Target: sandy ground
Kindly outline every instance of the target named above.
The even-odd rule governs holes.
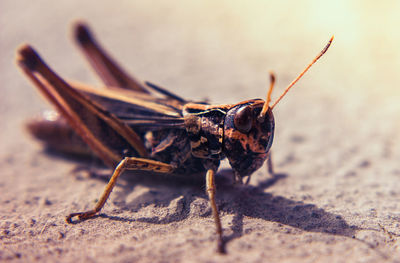
[[[241,1],[200,1],[189,4],[185,1],[116,1],[100,3],[93,1],[82,4],[78,1],[21,1],[1,0],[0,5],[0,128],[0,193],[0,261],[81,262],[400,262],[400,190],[398,186],[400,179],[400,88],[400,60],[399,5],[397,1],[368,4],[364,1],[338,1],[328,6],[320,1],[266,3],[255,0],[243,5]],[[99,84],[70,40],[70,24],[77,19],[84,19],[93,27],[99,39],[128,70],[140,78],[158,83],[185,97],[199,100],[207,98],[216,103],[231,103],[246,99],[264,97],[267,91],[269,70],[274,70],[278,79],[275,98],[291,80],[321,49],[333,33],[336,37],[331,49],[275,109],[276,133],[273,147],[275,168],[281,175],[273,181],[264,168],[255,173],[250,186],[236,187],[220,183],[217,194],[227,246],[227,256],[215,253],[214,223],[203,185],[136,177],[122,179],[99,217],[74,225],[67,225],[63,219],[68,213],[92,207],[105,185],[105,181],[71,173],[76,165],[74,160],[47,153],[23,131],[23,122],[48,107],[14,65],[15,47],[24,42],[31,43],[57,72],[66,78]]]

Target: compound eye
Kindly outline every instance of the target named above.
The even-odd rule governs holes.
[[[251,108],[247,106],[239,109],[236,113],[234,119],[234,124],[236,129],[243,133],[248,133],[252,127],[252,121],[253,123],[252,116],[252,110],[250,109]]]

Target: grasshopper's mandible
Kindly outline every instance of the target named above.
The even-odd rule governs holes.
[[[18,50],[17,62],[23,71],[58,112],[58,116],[54,114],[49,118],[29,123],[28,127],[31,132],[49,146],[65,151],[82,153],[89,150],[99,157],[105,164],[114,169],[113,174],[98,202],[92,210],[69,214],[66,220],[69,224],[75,217],[79,220],[91,218],[101,210],[109,196],[119,176],[126,170],[152,171],[156,173],[173,174],[182,174],[205,173],[206,189],[210,202],[215,222],[218,241],[218,251],[223,253],[225,249],[223,240],[222,229],[215,197],[216,189],[214,178],[221,159],[227,157],[234,173],[234,181],[240,182],[262,166],[269,156],[274,134],[274,119],[272,111],[275,106],[288,91],[301,77],[327,50],[331,44],[333,37],[319,54],[289,86],[274,103],[270,105],[271,92],[274,85],[274,76],[271,72],[271,82],[266,101],[259,99],[248,100],[233,104],[223,105],[213,105],[186,100],[151,83],[144,83],[130,76],[115,63],[97,43],[86,25],[79,23],[75,29],[75,35],[78,45],[103,81],[107,88],[97,89],[73,82],[66,82],[49,68],[32,47],[25,45]],[[272,165],[269,158],[268,168],[272,172]]]

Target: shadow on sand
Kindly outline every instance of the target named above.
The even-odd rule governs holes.
[[[278,181],[286,178],[286,174],[278,174],[260,183],[256,186],[248,185],[232,185],[230,171],[224,170],[217,177],[217,203],[222,214],[234,214],[230,236],[224,236],[225,244],[244,235],[243,222],[243,217],[257,218],[290,226],[309,232],[318,232],[354,238],[356,232],[359,228],[348,224],[341,216],[327,212],[313,204],[297,201],[266,193],[265,189],[272,186]],[[183,220],[189,217],[193,201],[199,199],[209,200],[204,190],[204,178],[190,178],[191,180],[160,176],[156,181],[153,175],[134,175],[127,177],[127,184],[121,186],[120,191],[112,194],[113,203],[123,210],[138,211],[143,207],[154,204],[158,207],[168,207],[172,202],[176,202],[174,211],[163,217],[129,218],[102,214],[98,216],[114,220],[126,222],[136,221],[158,224],[166,224]],[[127,196],[131,194],[133,185],[142,185],[151,189],[127,202]],[[205,217],[211,216],[211,211],[209,208],[199,215]]]

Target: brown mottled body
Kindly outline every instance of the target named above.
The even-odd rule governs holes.
[[[215,182],[215,175],[221,160],[227,158],[234,172],[236,182],[242,182],[242,178],[248,176],[261,167],[267,158],[272,144],[275,124],[272,109],[269,104],[273,81],[266,101],[258,99],[244,101],[236,104],[220,105],[210,105],[206,103],[196,103],[184,99],[151,83],[143,83],[125,73],[106,53],[95,40],[86,26],[78,23],[75,33],[77,43],[107,87],[103,89],[97,89],[78,83],[65,81],[50,69],[31,46],[22,46],[18,52],[17,62],[23,71],[45,97],[51,102],[61,118],[47,118],[29,123],[28,127],[32,134],[49,146],[58,150],[76,153],[89,153],[88,149],[114,170],[113,174],[98,202],[92,210],[69,214],[66,219],[69,224],[76,217],[81,220],[91,218],[101,210],[108,198],[120,175],[126,170],[149,171],[166,174],[183,174],[188,175],[201,173],[205,174],[207,194],[209,198],[215,222],[218,241],[218,251],[223,253],[225,248],[222,236],[222,228],[215,198],[216,189]],[[322,52],[306,69],[300,76],[323,54]],[[269,160],[269,171],[274,171]],[[283,94],[294,84],[294,81]],[[331,40],[323,52],[329,47]]]

